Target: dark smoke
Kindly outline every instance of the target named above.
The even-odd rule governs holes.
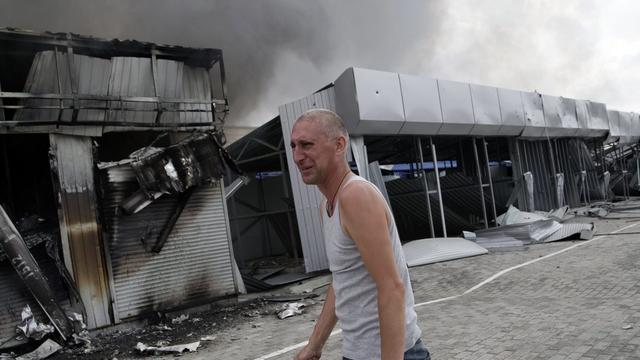
[[[132,39],[185,46],[221,48],[224,53],[231,110],[228,124],[255,126],[268,120],[276,114],[279,105],[306,95],[332,81],[346,68],[353,65],[384,70],[414,73],[429,59],[429,52],[415,53],[417,45],[431,44],[435,47],[442,11],[437,1],[412,1],[360,0],[356,1],[244,0],[213,1],[209,0],[175,1],[140,0],[120,1],[106,1],[62,0],[37,2],[1,0],[0,27],[17,27],[41,31],[70,32],[106,38]]]

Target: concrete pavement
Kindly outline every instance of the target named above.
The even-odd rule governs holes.
[[[430,349],[433,359],[640,359],[640,235],[612,235],[588,241],[569,241],[529,246],[526,250],[492,253],[487,255],[412,268],[411,273],[420,325],[423,331],[423,340]],[[183,355],[184,359],[291,359],[297,350],[288,350],[307,339],[322,304],[320,300],[303,315],[283,320],[268,316],[250,320],[233,328],[219,333],[217,339],[194,353]],[[595,221],[599,233],[640,231],[639,217],[629,219]],[[419,305],[433,300],[459,295],[497,273],[530,261],[534,262],[507,272],[470,293],[445,301]],[[323,359],[339,359],[341,355],[340,334],[331,337],[323,353]]]

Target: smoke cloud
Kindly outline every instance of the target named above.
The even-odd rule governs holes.
[[[614,0],[604,3],[594,0],[539,1],[417,0],[396,1],[374,0],[336,0],[314,1],[284,0],[198,0],[182,1],[160,0],[117,0],[107,1],[57,0],[37,2],[1,0],[0,27],[18,27],[41,31],[70,32],[107,38],[131,39],[195,47],[221,48],[224,54],[231,111],[227,124],[239,126],[256,126],[275,116],[279,105],[307,95],[331,82],[347,67],[355,66],[449,79],[605,102],[611,108],[640,112],[640,105],[635,98],[640,89],[640,40],[640,24],[634,17],[640,5]]]

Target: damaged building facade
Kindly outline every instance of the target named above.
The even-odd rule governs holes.
[[[512,205],[527,211],[556,209],[565,206],[576,207],[638,193],[640,121],[638,114],[608,109],[604,103],[508,89],[350,67],[332,83],[315,93],[279,107],[279,116],[230,146],[229,153],[247,172],[255,175],[256,185],[239,191],[229,201],[231,228],[235,243],[242,235],[253,234],[243,239],[244,245],[259,254],[249,254],[238,249],[238,256],[273,256],[278,253],[303,257],[306,272],[328,269],[318,212],[322,196],[316,188],[304,184],[295,166],[289,145],[292,124],[304,111],[314,108],[326,108],[337,112],[344,120],[351,135],[351,167],[380,188],[392,208],[402,242],[433,237],[457,237],[464,231],[473,231],[497,226],[496,218]],[[247,204],[247,198],[255,199],[253,204]]]
[[[196,305],[236,295],[238,290],[222,179],[231,163],[225,158],[223,124],[228,109],[222,52],[216,49],[195,49],[131,41],[105,40],[71,34],[38,33],[0,28],[0,204],[4,210],[2,218],[16,225],[5,227],[4,239],[21,237],[50,286],[50,294],[62,309],[83,314],[89,328],[104,327],[149,313]],[[42,314],[41,300],[13,268],[16,264],[12,249],[0,252],[0,343],[9,347],[24,307],[28,304],[41,321],[52,314]]]

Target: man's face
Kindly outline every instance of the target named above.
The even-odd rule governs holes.
[[[330,139],[326,134],[321,125],[314,121],[303,120],[296,123],[292,130],[291,139],[291,145],[294,161],[298,168],[303,180],[307,184],[318,184],[324,181],[331,171],[333,167],[337,149],[335,139]]]

